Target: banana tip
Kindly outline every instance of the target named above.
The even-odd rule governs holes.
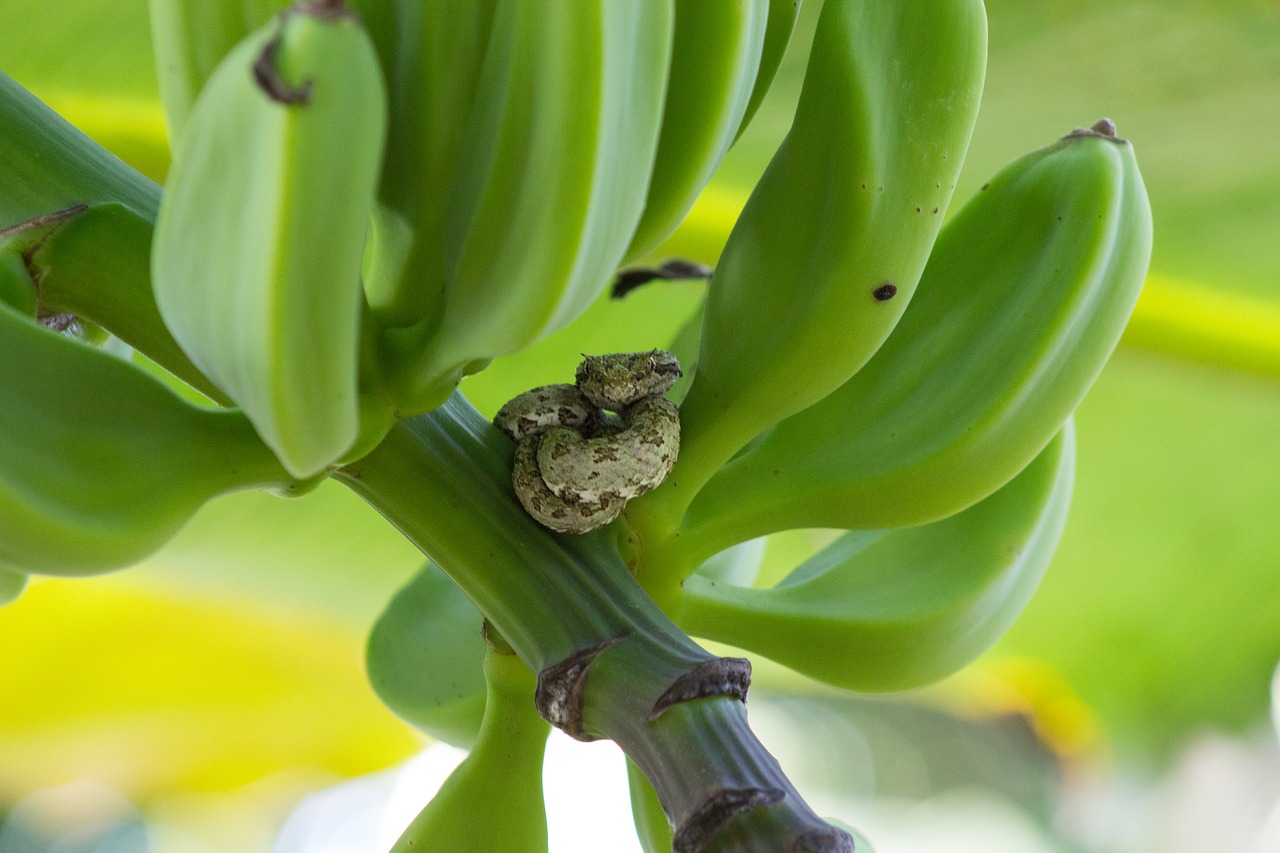
[[[1068,139],[1083,137],[1100,137],[1121,144],[1127,144],[1128,140],[1118,137],[1114,122],[1108,118],[1102,118],[1087,128],[1077,128],[1063,138]]]

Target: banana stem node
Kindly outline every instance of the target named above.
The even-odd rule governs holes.
[[[783,800],[786,794],[783,790],[775,788],[753,788],[749,789],[722,789],[709,796],[684,822],[677,830],[673,838],[673,853],[701,853],[717,836],[720,832],[743,813],[775,804]]]
[[[648,716],[651,721],[676,704],[708,697],[729,697],[737,699],[745,704],[751,681],[751,665],[749,660],[742,658],[717,658],[700,664],[684,675],[677,678],[655,703]]]
[[[588,671],[595,659],[607,649],[627,639],[627,635],[604,640],[587,648],[575,651],[563,660],[544,669],[538,674],[535,695],[535,705],[542,718],[575,739],[586,742],[598,739],[586,731],[583,720],[583,712]]]
[[[842,831],[834,829],[821,829],[808,832],[799,837],[788,850],[787,853],[855,853],[855,843],[850,835]]]

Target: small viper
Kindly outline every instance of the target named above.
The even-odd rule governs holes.
[[[493,423],[517,444],[513,472],[514,491],[527,512],[543,525],[562,533],[586,533],[616,520],[629,499],[655,488],[670,472],[679,451],[680,427],[677,407],[662,396],[682,375],[676,356],[661,350],[584,357],[576,372],[576,385],[561,384],[538,387],[511,399],[496,415]]]

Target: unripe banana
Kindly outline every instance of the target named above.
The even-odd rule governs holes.
[[[465,155],[454,176],[444,238],[445,301],[437,321],[388,336],[403,379],[397,395],[403,413],[440,404],[464,372],[492,357],[513,352],[568,323],[594,300],[619,266],[642,212],[659,134],[671,43],[672,10],[670,0],[619,0],[608,2],[499,0],[469,124],[460,146]]]
[[[24,589],[28,581],[28,575],[24,572],[8,567],[0,567],[0,607],[18,598]]]
[[[735,139],[754,89],[770,13],[768,0],[675,0],[674,36],[661,132],[644,212],[625,257],[638,258],[661,243],[683,219]]]
[[[4,251],[0,253],[0,302],[24,315],[34,318],[38,311],[35,286],[23,261],[20,252]]]
[[[216,0],[149,0],[150,26],[160,93],[171,145],[176,145],[194,103],[204,84],[227,53],[246,36],[287,5],[287,0]]]
[[[183,401],[158,380],[119,358],[48,329],[0,304],[0,429],[0,565],[33,572],[70,575],[94,573],[129,565],[153,553],[210,498],[231,490],[284,484],[289,479],[240,412],[197,407]]]
[[[435,565],[430,563],[394,596],[372,629],[366,651],[366,664],[369,680],[380,699],[398,716],[438,740],[467,749],[475,745],[485,707],[483,619],[458,587]]]
[[[150,256],[153,223],[120,204],[98,204],[74,215],[42,234],[28,256],[28,261],[39,280],[39,300],[41,313],[66,313],[101,326],[214,401],[224,405],[230,402],[192,363],[170,333],[157,309],[151,287]]]
[[[363,283],[371,311],[381,326],[405,326],[432,319],[445,290],[444,243],[447,210],[459,162],[471,153],[464,140],[476,100],[476,90],[493,25],[495,0],[358,0],[357,5],[370,25],[387,77],[390,104],[387,149],[371,236],[370,265]]]
[[[673,830],[654,789],[637,766],[629,758],[626,763],[632,814],[637,836],[644,853],[672,853]]]
[[[1104,121],[1095,130],[1079,131],[1008,166],[950,222],[938,242],[915,299],[886,345],[860,373],[828,398],[783,422],[727,465],[695,500],[686,519],[686,536],[711,550],[775,530],[803,527],[870,529],[917,524],[941,518],[975,503],[1008,481],[1040,451],[1082,399],[1119,340],[1144,280],[1151,248],[1151,213],[1132,148]]]
[[[67,313],[99,324],[210,397],[226,402],[215,387],[192,365],[165,326],[155,306],[149,272],[152,225],[160,202],[160,187],[107,152],[10,79],[0,74],[0,165],[5,181],[0,197],[0,253],[30,269],[32,277],[39,277],[39,310],[48,313]],[[21,291],[6,298],[21,301],[20,311],[35,313]]]
[[[157,225],[153,255],[154,289],[162,316],[194,363],[243,410],[289,471],[300,477],[311,476],[341,457],[356,440],[360,429],[359,354],[362,305],[360,272],[385,132],[385,95],[374,47],[356,17],[336,4],[300,3],[240,43],[216,69],[198,98],[176,157]]]
[[[548,845],[545,809],[542,792],[543,755],[550,727],[536,712],[534,702],[535,678],[514,654],[489,649],[484,658],[486,697],[483,722],[476,745],[392,848],[392,853],[479,853],[546,853]]]
[[[750,123],[768,92],[784,57],[797,21],[801,6],[801,0],[769,0],[766,28],[759,67],[748,103],[737,133],[739,137]]]
[[[681,408],[687,443],[669,484],[678,484],[681,496],[694,493],[719,466],[762,430],[830,393],[863,366],[889,334],[911,298],[952,193],[976,115],[985,69],[986,25],[981,0],[828,0],[822,10],[794,123],[734,227],[709,287],[697,372]]]
[[[754,651],[809,676],[844,689],[875,692],[907,689],[936,681],[973,660],[1006,630],[1032,595],[1054,551],[1066,517],[1074,471],[1074,438],[1070,425],[1024,471],[996,493],[967,510],[937,523],[872,535],[855,531],[829,545],[772,589],[739,587],[695,575],[686,580],[675,620],[690,634]]]

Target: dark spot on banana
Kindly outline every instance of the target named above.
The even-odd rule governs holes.
[[[874,290],[872,295],[878,301],[886,301],[893,298],[897,293],[897,287],[891,283],[885,283]]]
[[[293,87],[280,76],[275,66],[275,54],[280,44],[280,33],[276,34],[263,47],[252,69],[255,81],[260,89],[272,100],[287,106],[303,106],[310,102],[313,83],[309,80],[303,82],[301,86]]]

